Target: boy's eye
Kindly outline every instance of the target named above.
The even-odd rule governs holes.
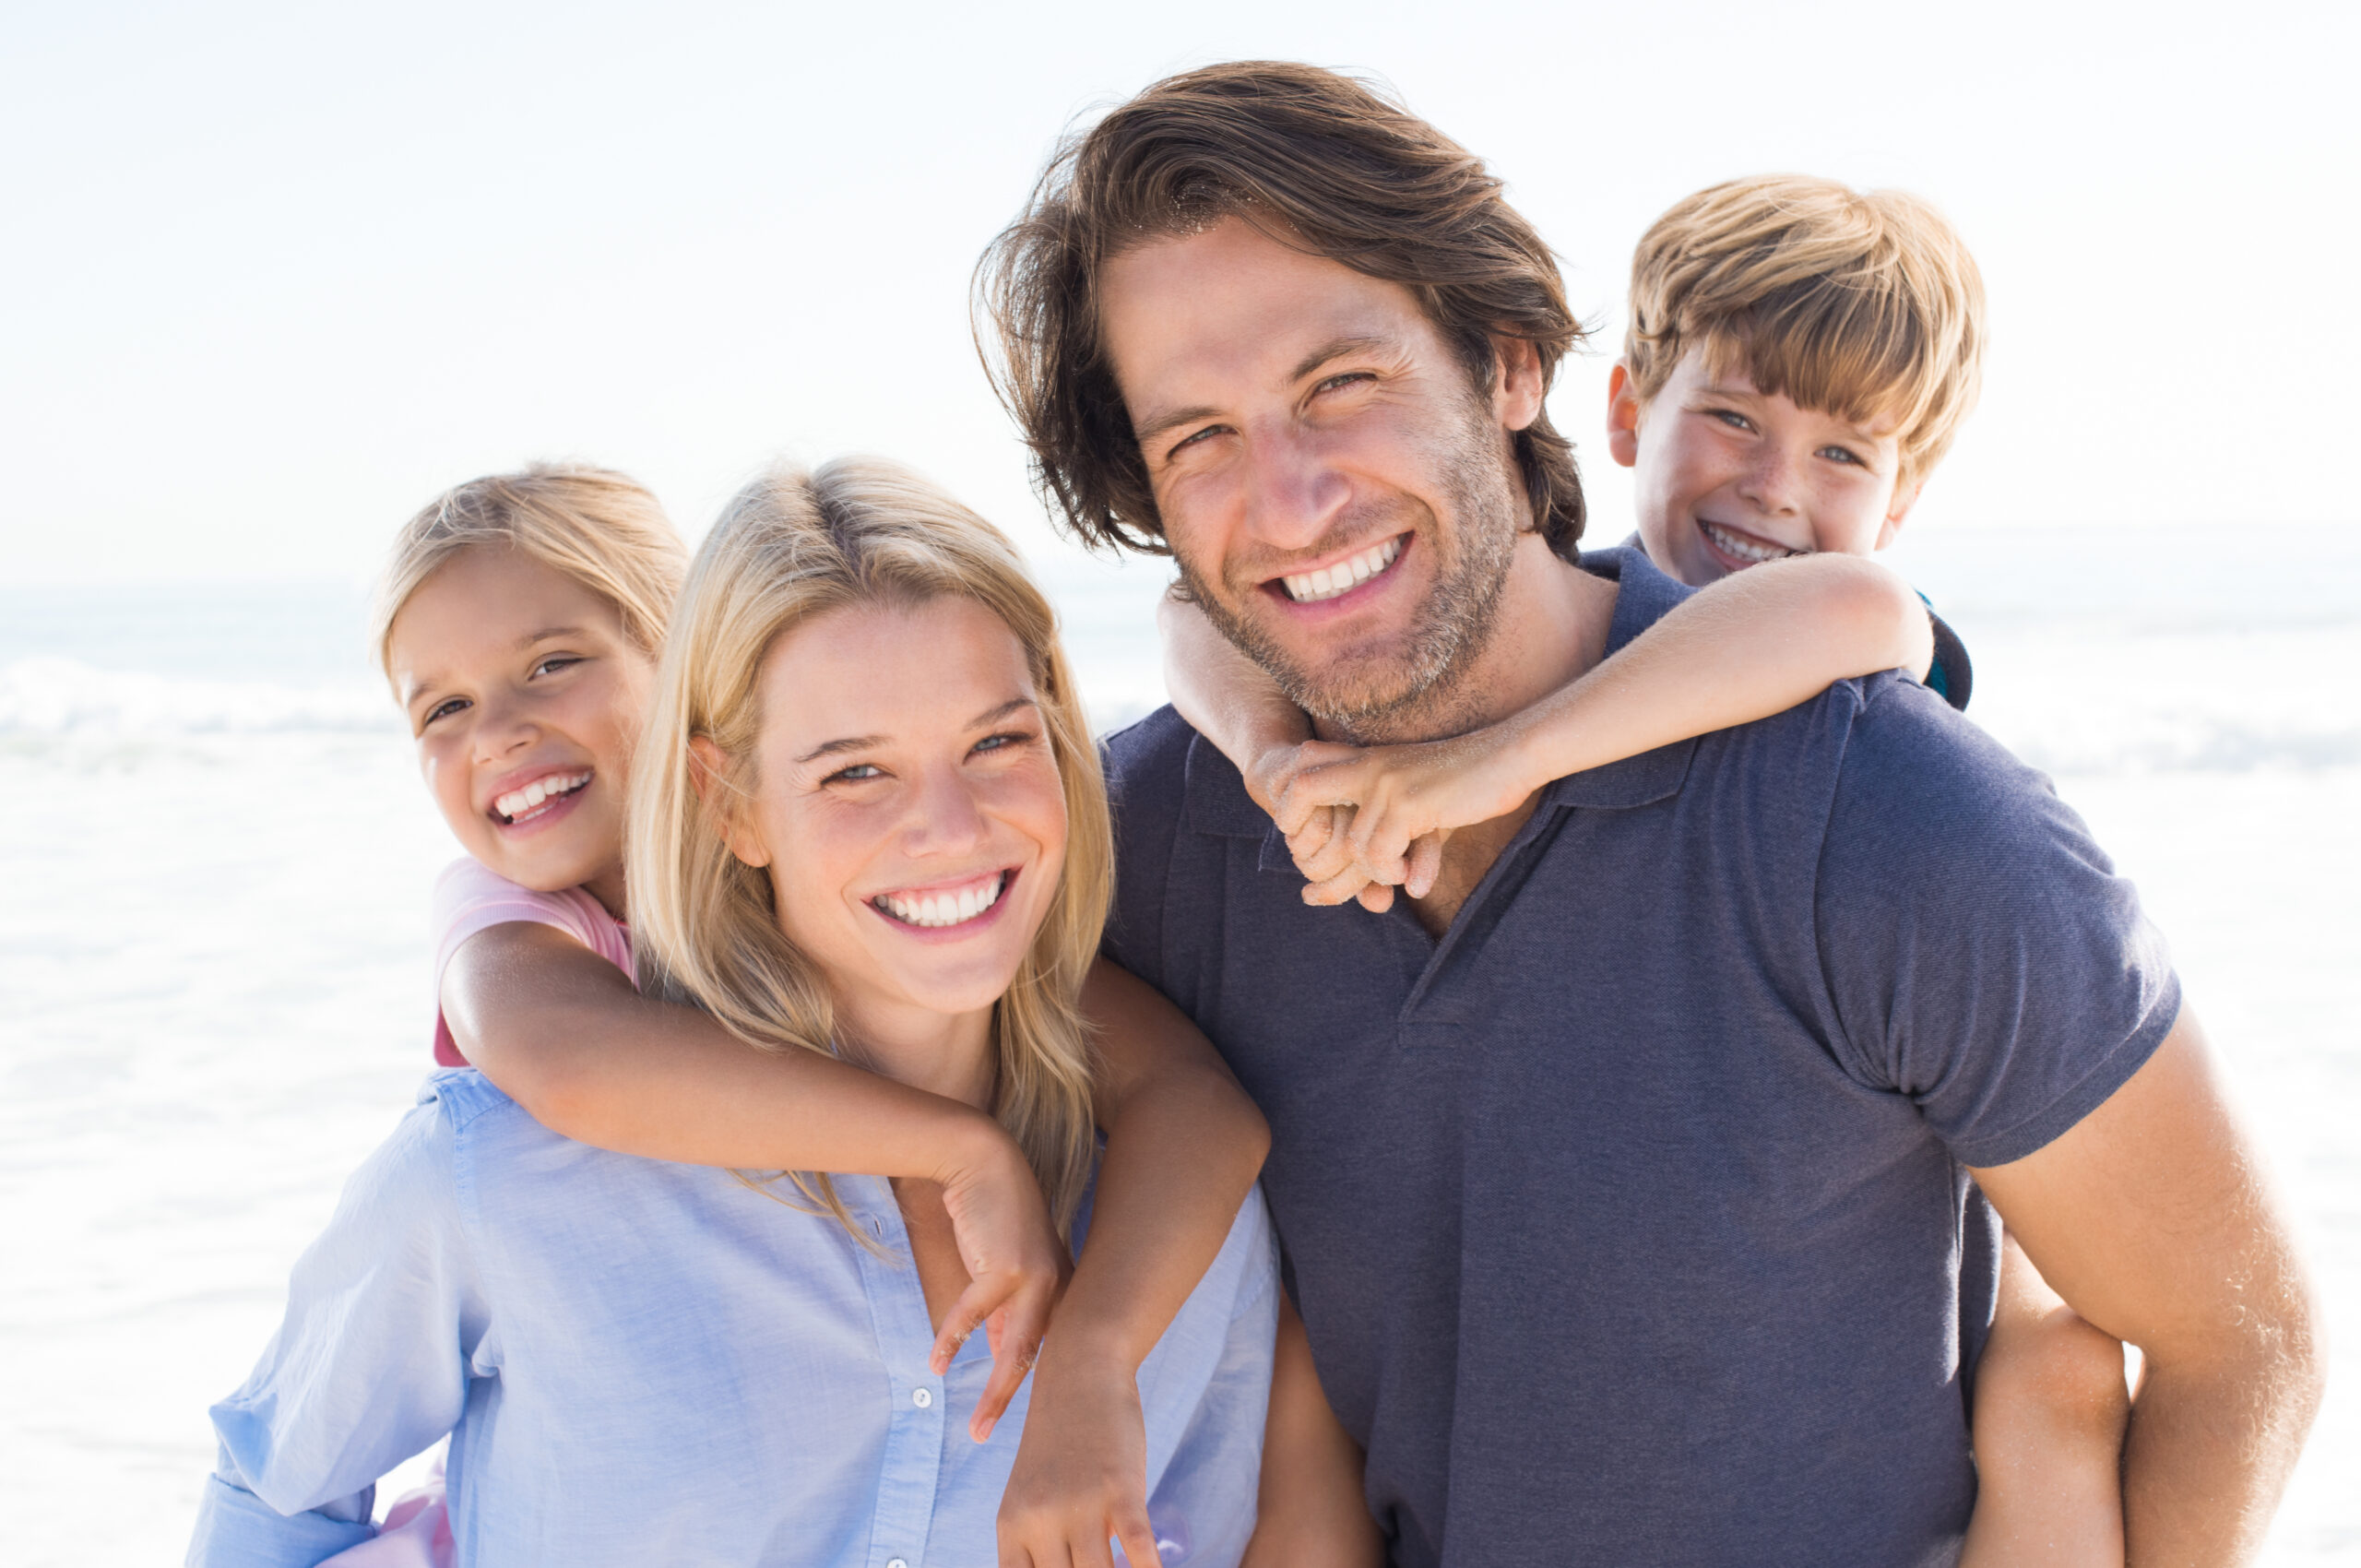
[[[433,724],[441,719],[459,711],[469,706],[467,700],[454,697],[441,702],[427,711],[421,720],[421,728]]]
[[[1753,425],[1744,415],[1731,410],[1709,410],[1710,416],[1735,429],[1750,431]]]
[[[1855,453],[1842,446],[1831,445],[1821,449],[1822,456],[1835,461],[1845,464],[1866,467],[1866,462]]]

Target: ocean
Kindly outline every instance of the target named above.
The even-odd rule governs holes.
[[[338,584],[0,588],[0,1230],[9,1280],[0,1308],[0,1559],[17,1566],[171,1562],[182,1550],[212,1451],[205,1408],[241,1380],[277,1321],[288,1265],[329,1214],[340,1181],[407,1107],[428,1060],[427,886],[455,849],[415,780],[406,739],[361,649],[361,594]],[[2336,1339],[2361,1344],[2361,706],[2347,680],[2361,665],[2361,542],[2331,529],[1959,530],[1906,538],[1891,557],[1964,634],[1977,663],[1974,719],[2054,778],[2143,892],[2304,1229]],[[1161,700],[1150,615],[1159,573],[1038,552],[1097,722],[1120,724]],[[2361,1394],[2336,1381],[2264,1560],[2280,1565],[2361,1559]]]

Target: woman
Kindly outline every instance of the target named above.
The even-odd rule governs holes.
[[[802,1172],[745,1177],[611,1154],[551,1134],[470,1072],[433,1079],[425,1101],[355,1180],[328,1233],[299,1266],[287,1323],[245,1390],[215,1411],[225,1450],[191,1560],[314,1562],[347,1542],[377,1474],[450,1431],[451,1522],[461,1562],[988,1562],[1026,1396],[980,1445],[960,1431],[991,1371],[986,1346],[968,1344],[940,1377],[928,1367],[937,1322],[967,1280],[939,1195],[921,1183]],[[1076,1004],[1108,902],[1110,855],[1104,790],[1049,608],[1000,534],[935,490],[891,465],[850,462],[762,481],[739,497],[701,550],[673,628],[633,785],[629,875],[637,956],[649,990],[698,1004],[755,1046],[834,1051],[908,1084],[990,1109],[1025,1151],[1059,1220],[1085,1245],[1092,1162],[1091,1052]],[[1237,1562],[1252,1529],[1280,1303],[1272,1239],[1258,1194],[1139,1372],[1150,1513],[1166,1562]],[[1367,1531],[1295,1330],[1272,1408],[1277,1536],[1335,1508]]]

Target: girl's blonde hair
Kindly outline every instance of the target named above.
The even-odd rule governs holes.
[[[519,472],[478,478],[445,492],[411,518],[398,533],[377,585],[371,619],[371,647],[382,670],[388,667],[391,625],[409,600],[434,572],[463,550],[482,545],[517,551],[599,595],[616,606],[627,636],[652,657],[659,649],[686,565],[686,550],[654,494],[620,472],[582,465],[537,463]]]
[[[1046,916],[992,1018],[997,1119],[1026,1153],[1062,1233],[1084,1191],[1094,1149],[1094,1056],[1077,999],[1097,952],[1113,884],[1111,836],[1104,785],[1081,700],[1057,639],[1055,615],[1008,540],[985,520],[909,469],[877,458],[843,458],[809,472],[779,469],[747,486],[730,504],[697,552],[662,659],[631,784],[626,869],[642,990],[703,1006],[734,1035],[759,1048],[858,1055],[858,1041],[839,1041],[825,975],[781,932],[768,872],[742,863],[726,846],[721,812],[752,796],[762,713],[759,671],[776,639],[821,613],[850,606],[908,607],[955,596],[991,610],[1022,645],[1062,782],[1069,833],[1061,875]],[[708,738],[729,760],[708,802],[696,789],[691,740]],[[825,1174],[789,1173],[798,1190],[860,1235]]]

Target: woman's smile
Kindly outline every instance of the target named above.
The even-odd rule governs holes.
[[[971,929],[1002,908],[1003,896],[1019,870],[1010,866],[981,876],[923,887],[911,887],[875,895],[868,902],[891,921],[917,932],[971,934]]]

